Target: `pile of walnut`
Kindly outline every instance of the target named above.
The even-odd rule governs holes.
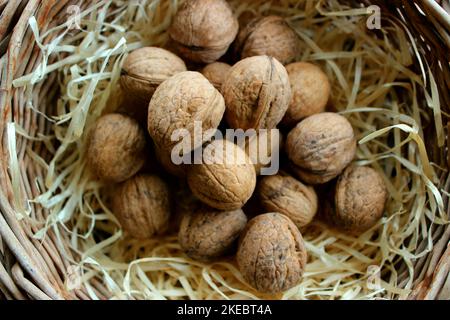
[[[123,62],[120,84],[127,101],[118,112],[101,116],[90,132],[87,159],[92,173],[99,179],[114,187],[111,204],[114,212],[125,231],[132,237],[147,238],[178,228],[180,246],[190,258],[202,261],[209,261],[235,253],[237,264],[245,280],[260,292],[277,293],[288,289],[300,283],[307,261],[307,253],[301,233],[309,232],[307,226],[314,219],[320,219],[343,232],[360,233],[376,226],[383,215],[387,194],[382,177],[372,168],[352,165],[356,150],[356,141],[352,127],[346,118],[336,113],[325,112],[331,91],[329,80],[320,67],[306,62],[295,62],[299,55],[299,37],[283,18],[276,16],[256,17],[240,25],[225,0],[189,0],[179,9],[169,30],[171,52],[163,48],[147,47],[132,51]],[[271,176],[259,176],[261,164],[251,159],[244,149],[227,140],[212,139],[212,129],[280,129],[285,139],[273,144],[284,149],[281,159],[282,172]],[[171,161],[171,151],[178,142],[171,139],[178,129],[184,129],[194,137],[195,121],[200,121],[204,135],[199,139],[192,139],[190,152],[212,146],[225,149],[243,157],[243,163],[211,162],[205,161],[201,164],[177,165]],[[147,130],[141,127],[148,111]],[[319,202],[318,193],[324,197]]]

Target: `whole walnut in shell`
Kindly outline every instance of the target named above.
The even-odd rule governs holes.
[[[291,176],[278,174],[279,175],[267,176],[263,177],[259,183],[258,188],[258,192],[263,208],[268,211],[278,212],[285,215],[291,219],[299,229],[309,224],[313,219],[317,212],[318,206],[318,200],[317,195],[313,188],[305,185]]]
[[[387,191],[383,179],[376,170],[366,166],[359,166],[351,165],[340,176],[335,187],[335,192],[333,206],[330,210],[326,210],[327,217],[334,225],[343,230],[352,233],[358,233],[366,231],[375,225],[381,218],[383,214],[387,198]]]
[[[162,179],[155,175],[140,174],[142,175],[137,175],[121,184],[116,188],[112,202],[113,206],[113,211],[124,229],[133,237],[138,238],[149,238],[156,234],[161,234],[167,230],[170,214],[170,208],[169,189],[166,183]]]
[[[303,274],[307,259],[307,255],[303,239],[300,232],[293,222],[284,215],[277,213],[267,213],[255,217],[249,221],[240,238],[236,258],[239,269],[246,281],[257,290],[264,293],[276,293],[290,289],[299,283]]]
[[[178,72],[186,71],[186,65],[178,56],[164,49],[156,47],[145,47],[135,50],[128,55],[123,63],[120,83],[127,96],[132,96],[137,98],[148,104],[155,90],[162,82]]]
[[[222,86],[222,92],[227,107],[225,115],[227,121],[230,126],[234,128],[240,128],[246,130],[250,128],[260,129],[259,128],[271,129],[276,127],[283,117],[289,105],[291,98],[291,90],[287,72],[283,65],[274,58],[267,56],[256,56],[241,60],[232,67]]]
[[[330,94],[330,84],[327,76],[318,66],[304,62],[296,62],[285,66],[288,73],[292,91],[292,99],[288,109],[283,119],[283,123],[294,125],[304,118],[311,115],[323,112],[325,110]]]
[[[286,64],[294,60],[299,53],[300,49],[300,44],[299,39],[296,33],[281,16],[268,16],[266,17],[258,17],[250,21],[239,33],[236,39],[235,45],[235,49],[242,59],[253,56],[264,55],[271,56],[275,58],[283,64]]]
[[[238,21],[234,16],[231,8],[225,0],[191,0],[185,2],[179,9],[175,16],[172,24],[169,30],[169,36],[174,42],[176,50],[184,57],[195,62],[206,63],[210,63],[219,59],[226,51],[237,35],[238,29]]]
[[[144,131],[135,120],[130,117],[116,113],[104,115],[97,120],[89,134],[89,141],[87,149],[87,162],[93,173],[99,178],[107,182],[121,182],[129,178],[139,171],[143,165],[146,159],[146,140]]]
[[[187,71],[176,74],[162,83],[156,90],[150,102],[148,110],[148,130],[155,144],[161,149],[169,151],[177,144],[185,139],[190,139],[190,146],[186,147],[187,152],[199,147],[213,135],[210,129],[216,129],[221,121],[225,110],[225,106],[223,97],[205,77],[197,72]],[[204,135],[198,139],[194,133],[196,123],[199,125]],[[172,134],[176,135],[175,140]]]
[[[221,89],[222,84],[226,78],[229,71],[230,71],[231,67],[229,64],[221,62],[215,62],[205,66],[201,71],[201,72],[214,86],[214,87],[220,91]]]
[[[188,169],[187,178],[188,184],[193,194],[203,202],[212,207],[221,210],[233,210],[241,208],[251,196],[255,188],[256,182],[256,175],[254,167],[244,150],[231,142],[226,140],[215,140],[203,149],[203,159],[202,164],[197,164],[191,165]]]
[[[287,138],[285,148],[292,165],[294,171],[301,180],[309,184],[321,184],[329,181],[336,177],[348,166],[355,156],[356,148],[356,141],[352,126],[346,118],[338,114],[326,112],[313,115],[306,118],[290,131]]]
[[[181,247],[187,255],[194,259],[202,261],[209,261],[227,254],[230,252],[243,229],[245,228],[247,222],[247,218],[243,211],[239,209],[232,211],[219,211],[205,207],[195,211],[187,213],[183,216],[178,237]]]

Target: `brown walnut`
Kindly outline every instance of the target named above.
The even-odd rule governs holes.
[[[328,219],[336,226],[345,231],[352,233],[358,233],[366,231],[375,225],[381,218],[383,214],[387,198],[387,191],[383,180],[377,171],[369,167],[352,165],[347,168],[340,176],[335,187],[334,206],[334,210],[327,210]]]
[[[311,115],[323,112],[325,110],[330,94],[330,84],[327,76],[319,67],[309,63],[303,62],[298,62],[287,65],[286,67],[289,77],[292,93],[292,99],[288,109],[283,119],[283,123],[290,125],[294,125],[304,118]]]
[[[172,24],[169,30],[169,36],[174,42],[176,50],[184,57],[195,62],[206,63],[210,63],[219,59],[226,51],[237,35],[238,29],[238,21],[234,16],[231,8],[225,0],[191,0],[185,2],[179,9],[175,16]]]
[[[291,219],[299,229],[309,224],[313,219],[317,212],[318,206],[318,200],[317,195],[313,188],[305,185],[291,176],[278,174],[279,175],[267,176],[263,177],[259,183],[258,188],[259,195],[263,208],[268,211],[278,212],[285,215]]]
[[[258,17],[250,21],[239,33],[236,39],[235,45],[235,49],[242,59],[253,56],[265,55],[274,57],[284,65],[292,61],[298,56],[300,49],[300,44],[299,39],[296,33],[281,16],[268,16],[266,17]]]
[[[321,184],[329,181],[336,177],[348,166],[355,156],[356,148],[356,141],[352,126],[346,118],[338,114],[326,112],[313,115],[306,118],[290,131],[287,138],[285,148],[292,165],[294,171],[301,180],[309,184]]]
[[[178,72],[186,71],[186,65],[178,56],[164,49],[156,47],[143,47],[130,53],[125,60],[122,67],[122,73],[120,79],[120,83],[127,96],[131,96],[139,99],[148,104],[155,90],[162,82]]]
[[[225,106],[223,97],[205,77],[197,72],[187,71],[176,74],[162,83],[156,90],[150,102],[148,112],[148,130],[155,144],[162,150],[171,151],[174,146],[186,138],[190,138],[190,146],[189,151],[199,147],[213,135],[210,129],[216,129],[221,121],[225,110]],[[200,139],[196,139],[196,134],[194,134],[195,122],[200,125],[204,135]],[[182,130],[181,135],[177,137],[179,139],[172,139],[172,135],[176,129]]]
[[[240,234],[245,227],[247,222],[247,218],[243,211],[239,209],[232,211],[220,211],[205,207],[198,210],[187,213],[183,216],[179,233],[179,242],[182,248],[187,255],[196,260],[205,261],[210,261],[227,254],[229,254]]]
[[[92,172],[99,178],[107,182],[121,182],[129,178],[139,171],[143,165],[146,159],[146,145],[145,132],[133,118],[117,113],[107,114],[99,118],[90,132],[88,148],[87,149],[87,160]]]
[[[215,140],[203,149],[203,164],[192,164],[188,169],[187,180],[192,193],[204,203],[214,208],[221,210],[233,210],[241,208],[248,200],[251,196],[255,188],[256,182],[256,175],[254,167],[244,150],[227,140]]]
[[[216,62],[209,64],[204,67],[201,72],[214,86],[217,90],[221,90],[222,83],[223,83],[228,73],[231,68],[231,66],[225,63],[221,62]]]
[[[156,234],[160,234],[166,231],[168,225],[170,213],[170,208],[169,189],[166,183],[162,179],[155,175],[140,174],[130,179],[119,185],[112,200],[114,212],[122,226],[132,237],[139,238],[149,238]]]
[[[232,128],[240,128],[244,130],[251,128],[259,129],[260,128],[271,129],[276,127],[283,117],[289,105],[291,97],[291,90],[287,72],[283,65],[274,58],[267,56],[254,56],[240,61],[233,66],[229,72],[222,86],[222,92],[227,106],[225,116],[228,123]]]
[[[264,293],[276,293],[290,289],[299,283],[303,274],[307,259],[307,255],[303,239],[300,232],[293,222],[284,215],[277,213],[267,213],[255,217],[249,221],[239,240],[239,244],[236,258],[239,269],[246,281],[257,290]]]

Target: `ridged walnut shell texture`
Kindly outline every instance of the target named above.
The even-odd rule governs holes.
[[[245,227],[247,222],[247,217],[241,209],[230,211],[219,211],[205,207],[199,210],[185,214],[182,219],[179,234],[179,242],[182,248],[187,255],[196,260],[203,261],[210,261],[230,253],[235,243],[242,231]]]
[[[129,178],[139,171],[146,159],[146,140],[144,131],[135,120],[127,116],[116,113],[105,115],[99,118],[90,132],[89,137],[89,142],[87,150],[87,160],[92,172],[100,179],[107,182],[121,182]]]
[[[200,146],[212,136],[205,134],[207,130],[217,128],[223,116],[225,110],[225,106],[223,97],[205,77],[197,72],[187,71],[176,74],[162,83],[156,90],[150,102],[148,112],[148,130],[155,144],[162,150],[171,151],[174,146],[185,137],[190,135],[191,141],[190,151]],[[194,127],[196,121],[198,121],[204,134],[204,138],[195,140]],[[175,141],[172,140],[172,133],[178,129],[188,130]]]
[[[234,16],[231,8],[225,0],[190,0],[184,2],[176,14],[169,30],[169,36],[174,42],[176,50],[184,57],[192,61],[202,63],[211,63],[219,59],[226,51],[235,38],[239,28],[237,19]]]
[[[260,128],[271,129],[276,127],[283,117],[289,105],[291,98],[291,90],[287,72],[283,65],[274,58],[267,56],[256,56],[241,60],[232,67],[222,87],[222,92],[227,107],[225,115],[228,124],[233,128],[240,128],[244,130],[251,128],[259,129]]]
[[[231,67],[229,64],[221,62],[215,62],[205,66],[201,71],[202,74],[213,84],[216,89],[220,91],[223,83],[227,76],[229,71],[230,71]]]
[[[120,83],[126,95],[137,97],[148,104],[152,96],[158,85],[176,73],[186,71],[186,65],[178,56],[164,49],[156,47],[145,47],[133,51],[128,55],[123,64],[122,69],[122,73],[120,79]]]
[[[283,64],[286,64],[293,61],[299,53],[300,49],[299,39],[296,33],[287,23],[282,17],[276,16],[269,16],[265,17],[259,17],[252,20],[240,31],[236,39],[235,48],[240,55],[241,59],[253,56],[264,55],[271,56],[275,58]]]
[[[299,229],[309,224],[313,219],[317,212],[318,206],[318,198],[316,192],[312,187],[305,185],[296,179],[290,176],[278,174],[273,176],[266,176],[261,179],[258,186],[258,191],[262,207],[269,212],[278,212],[285,215],[291,219]]]
[[[239,240],[239,245],[236,257],[239,269],[245,280],[253,287],[260,292],[273,294],[287,290],[293,287],[299,283],[303,274],[307,259],[307,255],[302,236],[295,224],[287,217],[279,213],[268,213],[257,216],[249,221]]]
[[[128,232],[130,236],[137,238],[149,238],[155,235],[165,232],[168,226],[170,214],[170,208],[169,189],[166,183],[160,177],[153,175],[137,175],[118,186],[113,197],[113,210],[123,228]]]
[[[376,224],[381,218],[383,214],[387,198],[387,191],[382,177],[373,169],[369,167],[352,165],[346,169],[339,178],[336,185],[334,201],[335,210],[330,211],[332,222],[338,227],[345,231],[353,233],[358,233],[366,231]]]
[[[292,91],[292,99],[288,109],[283,119],[283,123],[290,125],[294,125],[304,118],[311,115],[323,112],[325,110],[330,94],[330,84],[327,76],[318,66],[304,62],[297,62],[285,66],[288,73]]]
[[[203,164],[194,164],[189,167],[187,177],[188,184],[193,194],[204,203],[214,208],[221,210],[233,210],[241,208],[246,203],[253,193],[256,183],[256,173],[253,165],[244,150],[232,143],[226,140],[215,140],[204,148]]]
[[[301,180],[309,184],[321,184],[329,181],[336,177],[348,166],[355,156],[356,148],[356,141],[352,126],[346,118],[340,115],[328,112],[313,115],[304,119],[294,128],[289,132],[286,143],[285,148],[292,165],[294,171]]]

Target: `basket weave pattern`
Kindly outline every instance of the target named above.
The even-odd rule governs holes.
[[[64,13],[67,7],[80,1],[60,0],[0,0],[0,113],[0,138],[2,142],[0,152],[0,298],[13,299],[90,299],[85,287],[68,291],[64,286],[65,277],[71,264],[69,260],[58,251],[56,243],[57,237],[51,230],[43,241],[32,238],[40,228],[32,223],[18,219],[19,207],[24,205],[14,201],[11,172],[9,168],[10,148],[7,142],[7,124],[14,121],[22,126],[29,136],[35,136],[39,133],[48,133],[51,129],[42,117],[31,111],[26,105],[24,88],[14,88],[11,81],[31,72],[39,63],[42,53],[33,36],[28,23],[30,17],[35,16],[40,30],[46,30],[60,24],[66,17]],[[380,6],[384,14],[394,17],[406,25],[423,57],[429,64],[439,89],[442,112],[450,113],[450,70],[449,63],[450,41],[450,17],[446,10],[449,5],[432,0],[403,1],[399,0],[391,1],[374,0],[364,1],[366,5],[375,4]],[[433,233],[434,245],[432,252],[415,261],[416,278],[414,282],[414,289],[410,295],[410,299],[450,299],[450,226],[438,226],[431,229]],[[32,199],[39,195],[39,191],[34,183],[35,178],[46,175],[40,167],[33,165],[33,160],[27,156],[27,148],[31,148],[45,160],[50,156],[41,144],[16,136],[16,150],[20,165],[20,174],[21,190],[23,199]],[[52,84],[57,80],[57,74],[51,73],[47,79],[33,88],[33,102],[43,113],[52,114],[57,87]],[[442,166],[449,167],[447,148],[439,148],[433,128],[426,128],[426,145],[431,161]],[[440,178],[438,189],[442,191],[445,209],[449,216],[448,206],[450,187],[450,176],[446,170]],[[98,298],[108,298],[110,294],[105,285],[94,280],[92,285]],[[31,209],[36,220],[43,221],[47,214],[42,207],[31,205]],[[67,247],[66,252],[73,261],[80,258]],[[92,1],[82,1],[81,7],[92,6]],[[355,6],[362,1],[345,1]],[[423,243],[417,248],[424,247],[427,243]]]

